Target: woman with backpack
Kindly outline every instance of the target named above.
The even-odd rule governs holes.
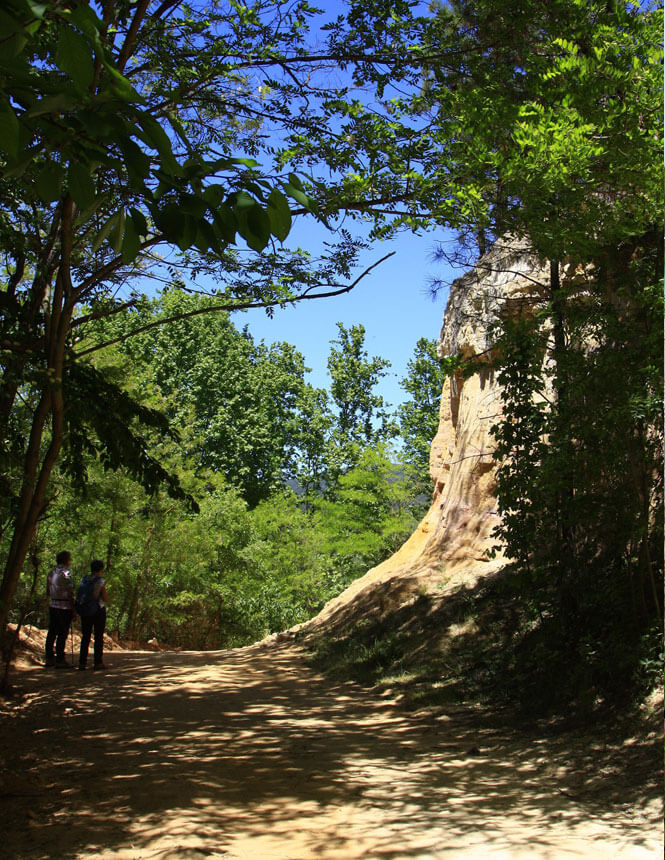
[[[87,665],[87,658],[91,636],[94,630],[94,670],[102,670],[106,668],[103,662],[103,640],[106,623],[106,610],[107,596],[105,586],[105,579],[100,575],[104,568],[104,563],[100,560],[92,560],[91,565],[91,573],[82,579],[77,594],[76,609],[80,617],[82,633],[79,658],[79,670],[85,670]]]

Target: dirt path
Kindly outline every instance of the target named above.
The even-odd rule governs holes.
[[[485,715],[471,713],[417,714],[403,712],[390,699],[372,700],[358,686],[332,683],[309,670],[296,646],[289,644],[216,653],[111,652],[108,674],[29,669],[21,674],[22,702],[1,714],[0,857],[14,860],[115,858],[122,860],[217,858],[264,860],[447,858],[663,858],[661,787],[656,779],[663,749],[657,737],[647,750],[641,743],[614,750],[606,744],[579,740],[571,754],[569,736],[543,739],[488,727]],[[628,784],[622,782],[626,768],[633,774]]]

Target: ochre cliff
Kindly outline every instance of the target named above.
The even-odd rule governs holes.
[[[442,593],[463,583],[472,586],[478,579],[498,570],[506,561],[499,553],[489,560],[487,552],[495,543],[492,532],[498,521],[494,473],[493,442],[490,431],[501,411],[501,392],[487,361],[491,358],[493,326],[505,315],[519,313],[541,301],[547,284],[547,271],[544,265],[514,247],[498,243],[474,268],[452,284],[439,341],[440,356],[476,356],[488,366],[467,380],[458,375],[445,381],[441,399],[439,429],[431,447],[430,472],[434,487],[431,507],[413,534],[395,554],[357,580],[338,597],[328,603],[317,617],[306,626],[335,623],[344,619],[361,605],[364,612],[389,610],[424,592]]]

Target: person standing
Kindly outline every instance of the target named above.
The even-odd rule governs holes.
[[[49,573],[47,579],[47,594],[49,601],[49,623],[45,646],[45,665],[60,668],[71,668],[71,664],[66,661],[65,656],[66,643],[73,616],[74,606],[73,582],[70,570],[71,554],[67,551],[60,551],[56,557],[56,565]]]
[[[78,610],[80,615],[82,632],[79,659],[79,670],[85,670],[87,666],[87,660],[90,640],[94,630],[94,657],[93,670],[102,670],[106,668],[103,662],[103,640],[106,624],[106,611],[107,595],[105,585],[105,580],[101,575],[104,569],[104,563],[100,560],[93,560],[90,567],[92,572],[82,579],[77,596]]]

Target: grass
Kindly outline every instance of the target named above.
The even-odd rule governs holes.
[[[487,688],[492,662],[501,638],[499,626],[484,615],[496,613],[496,601],[462,588],[456,594],[443,597],[421,594],[413,601],[394,611],[349,622],[340,629],[325,632],[307,641],[312,663],[318,670],[335,677],[350,679],[362,684],[377,687],[377,693],[388,689],[406,706],[415,708],[441,707],[465,701],[481,702],[494,696]]]
[[[522,717],[536,720],[553,718],[582,723],[596,719],[606,709],[623,708],[643,698],[655,684],[656,671],[662,672],[662,648],[650,647],[628,686],[624,704],[615,697],[606,679],[608,656],[602,651],[582,651],[583,636],[575,654],[567,651],[560,639],[560,629],[553,618],[531,616],[513,588],[507,571],[491,580],[447,595],[421,594],[398,607],[381,610],[381,604],[362,606],[363,618],[347,617],[336,626],[304,639],[312,663],[321,672],[375,688],[378,694],[389,690],[403,706],[415,709],[441,709],[461,704],[489,707],[511,719]]]

